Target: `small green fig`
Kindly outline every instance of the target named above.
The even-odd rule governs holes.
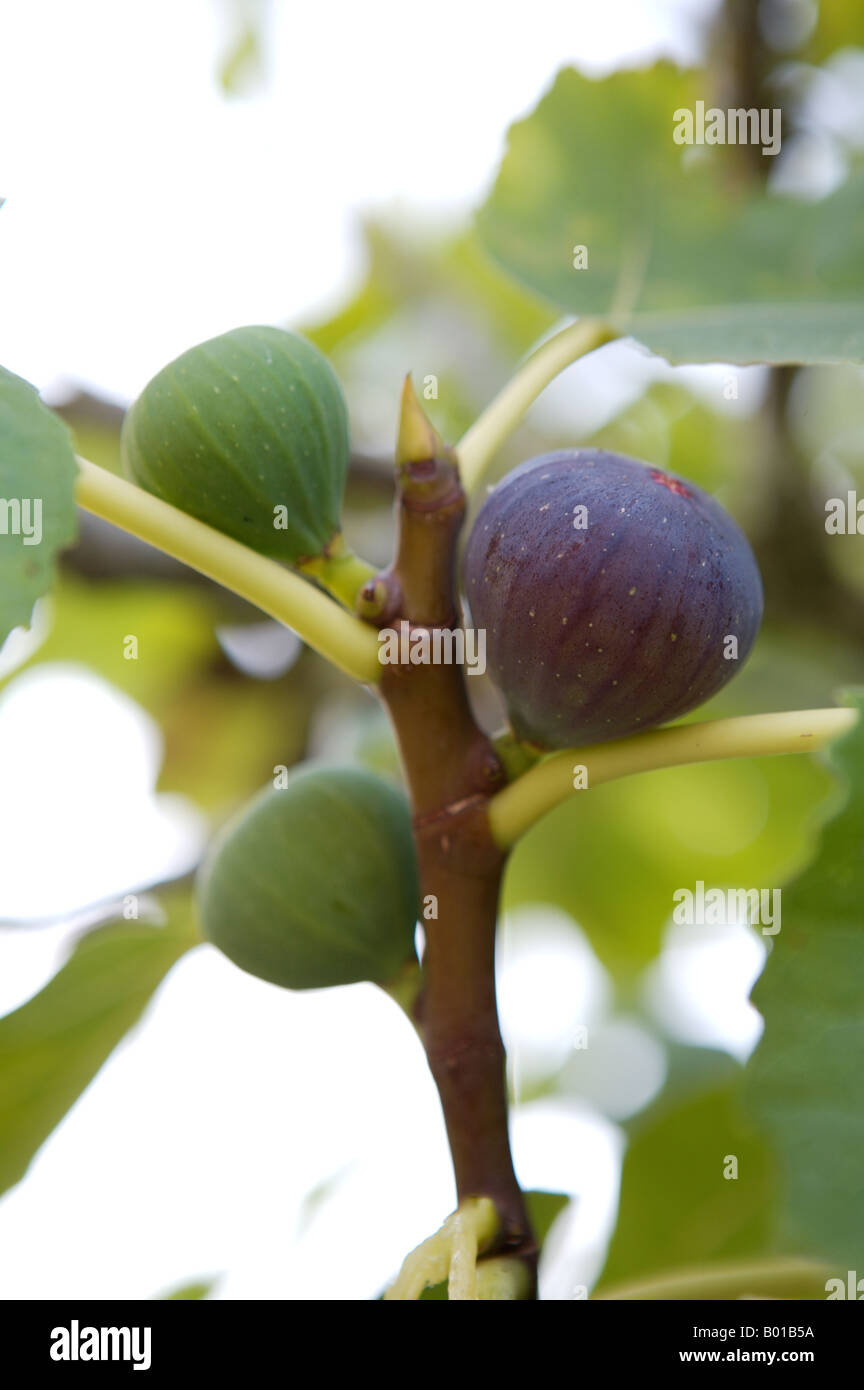
[[[216,839],[199,875],[198,896],[205,937],[242,969],[271,983],[297,990],[368,981],[387,985],[415,958],[414,934],[419,908],[419,888],[408,803],[400,793],[366,770],[313,765],[289,774],[284,786],[264,789]]]
[[[146,490],[266,556],[294,564],[328,551],[339,531],[341,505],[349,454],[347,412],[339,382],[325,357],[307,340],[276,327],[252,326],[238,328],[193,347],[163,368],[147,385],[124,418],[121,443],[126,476]]]

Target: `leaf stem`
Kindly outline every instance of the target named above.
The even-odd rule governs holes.
[[[314,557],[296,566],[302,573],[314,579],[353,614],[360,589],[378,572],[376,567],[364,560],[347,547],[340,533],[333,540],[324,554]]]
[[[293,629],[303,641],[353,678],[369,685],[379,682],[382,670],[378,657],[378,640],[373,630],[299,576],[156,497],[83,458],[78,458],[77,500],[80,506],[174,557],[257,606],[262,611]]]
[[[598,1301],[734,1300],[748,1295],[795,1299],[802,1297],[802,1292],[811,1297],[825,1297],[825,1283],[833,1271],[824,1264],[802,1258],[782,1257],[717,1265],[712,1268],[687,1268],[660,1274],[648,1280],[612,1286],[593,1296]]]
[[[739,717],[660,729],[602,744],[566,750],[548,757],[492,797],[488,809],[489,825],[496,844],[506,850],[542,816],[573,794],[574,768],[581,765],[587,769],[586,787],[639,773],[667,767],[724,759],[815,751],[854,726],[858,712],[850,708],[830,708]]]
[[[488,463],[540,393],[562,370],[584,355],[619,336],[610,325],[596,319],[582,319],[568,326],[545,341],[526,359],[516,373],[465,434],[457,447],[461,479],[467,494],[477,486]]]

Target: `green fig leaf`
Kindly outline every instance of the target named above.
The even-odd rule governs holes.
[[[709,1076],[710,1053],[687,1049],[705,1060],[705,1090],[696,1075],[693,1086],[671,1084],[645,1114],[632,1121],[630,1143],[623,1163],[619,1211],[602,1278],[595,1293],[612,1286],[647,1279],[658,1272],[679,1267],[705,1266],[763,1251],[770,1228],[776,1192],[776,1175],[764,1139],[740,1114],[741,1068],[729,1058],[718,1058],[714,1080]],[[737,1159],[737,1176],[731,1177],[730,1159]],[[695,1060],[684,1061],[695,1068]]]
[[[205,936],[238,966],[261,979],[291,989],[317,988],[364,981],[386,984],[395,979],[414,956],[414,932],[418,914],[419,888],[408,804],[398,791],[360,768],[305,767],[287,777],[285,785],[265,788],[217,838],[201,870],[199,899]]]
[[[730,145],[708,143],[697,120],[698,102],[704,98],[704,76],[663,62],[645,70],[617,72],[600,81],[564,68],[534,111],[510,129],[508,148],[493,190],[478,218],[479,236],[493,257],[527,286],[573,314],[613,315],[616,326],[672,362],[798,363],[864,361],[864,174],[858,171],[825,199],[805,200],[748,186],[735,176],[741,152]],[[694,114],[692,132],[682,124],[687,112]],[[770,142],[776,133],[773,124],[764,131]],[[690,133],[696,144],[675,142]]]
[[[569,913],[583,927],[600,959],[620,981],[635,977],[660,951],[676,888],[702,878],[715,884],[781,883],[804,863],[812,847],[812,806],[831,784],[823,768],[807,757],[736,760],[662,770],[596,787],[587,797],[574,796],[541,820],[520,841],[510,860],[504,891],[504,911],[535,903],[551,903]],[[621,863],[629,866],[626,875],[617,871]]]
[[[751,998],[765,1018],[765,1032],[745,1072],[745,1100],[755,1121],[773,1144],[778,1159],[780,1211],[776,1238],[785,1250],[836,1258],[839,1276],[861,1259],[864,1203],[860,1156],[864,1145],[864,1009],[861,990],[864,977],[864,926],[861,909],[864,892],[864,719],[831,749],[830,761],[847,785],[843,804],[824,828],[820,849],[810,865],[782,895],[782,928]],[[864,713],[864,691],[858,691],[848,700]]]
[[[349,456],[347,412],[339,383],[325,357],[307,340],[275,327],[241,327],[191,348],[160,371],[145,388],[124,419],[121,441],[124,470],[139,486],[264,555],[293,564],[324,554],[339,532],[341,504]]]
[[[162,898],[167,920],[162,926],[142,921],[116,921],[89,931],[79,940],[67,962],[42,990],[20,1007],[0,1019],[0,1193],[20,1181],[36,1152],[95,1076],[117,1044],[137,1022],[158,986],[177,960],[200,940],[193,928],[187,893],[166,891]]]
[[[29,624],[34,603],[51,587],[55,554],[74,540],[76,533],[75,495],[76,463],[70,433],[60,419],[41,402],[35,389],[20,377],[0,368],[0,646],[13,628]]]
[[[158,1296],[159,1301],[195,1301],[208,1299],[216,1286],[217,1279],[208,1279],[186,1283]]]

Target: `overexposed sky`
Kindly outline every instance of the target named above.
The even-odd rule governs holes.
[[[564,63],[577,62],[593,73],[648,60],[659,52],[692,59],[697,31],[692,19],[712,6],[708,0],[535,0],[529,12],[483,0],[436,0],[435,6],[407,6],[399,0],[329,1],[307,5],[278,0],[262,5],[269,42],[265,85],[249,98],[226,100],[216,79],[236,8],[226,0],[32,0],[0,8],[0,195],[8,200],[0,215],[0,363],[45,389],[76,380],[126,401],[160,366],[192,343],[246,321],[290,321],[338,302],[360,275],[358,218],[371,210],[449,219],[475,206],[497,168],[508,123],[528,111]]]

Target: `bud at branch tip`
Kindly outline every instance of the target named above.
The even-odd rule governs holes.
[[[441,456],[445,451],[445,446],[440,436],[425,414],[416,394],[410,375],[405,376],[402,393],[396,459],[397,467],[402,468]]]

